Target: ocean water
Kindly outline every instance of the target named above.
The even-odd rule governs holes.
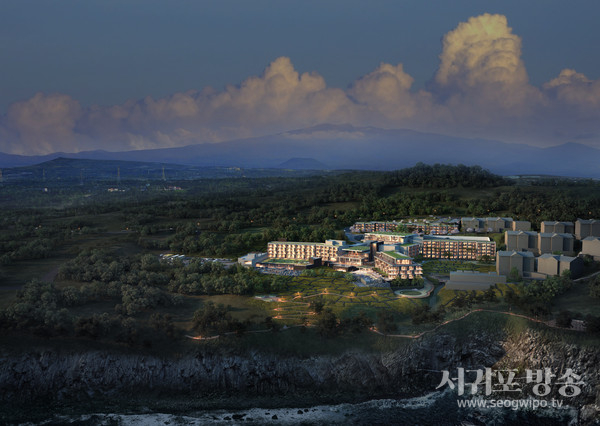
[[[508,424],[549,426],[554,425],[577,425],[577,410],[572,407],[538,409],[524,408],[515,410],[510,408],[458,408],[457,395],[449,390],[436,392],[420,397],[399,400],[391,399],[375,400],[354,404],[321,405],[312,407],[268,408],[254,408],[236,411],[226,410],[215,410],[191,412],[184,415],[161,413],[128,414],[108,413],[96,413],[73,417],[56,416],[40,424],[51,425],[66,424],[89,425],[121,425],[125,426],[156,425],[274,425],[352,425],[459,425],[463,426],[478,425],[504,425]]]

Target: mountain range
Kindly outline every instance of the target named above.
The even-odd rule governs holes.
[[[525,174],[537,174],[579,177],[600,177],[600,150],[573,142],[547,148],[482,139],[463,138],[403,129],[387,129],[324,124],[318,126],[259,137],[212,143],[195,144],[182,147],[116,152],[110,152],[99,150],[74,153],[57,153],[41,156],[23,156],[0,153],[0,168],[15,167],[35,164],[61,157],[83,159],[135,161],[210,167],[274,168],[287,169],[331,169],[390,170],[409,167],[418,162],[452,164],[479,165],[495,173],[504,175]]]

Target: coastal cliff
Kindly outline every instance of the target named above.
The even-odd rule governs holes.
[[[72,352],[49,350],[25,352],[19,355],[4,353],[0,358],[0,403],[21,405],[24,401],[44,400],[59,404],[77,401],[135,398],[183,397],[188,401],[201,401],[216,396],[234,398],[237,405],[243,408],[245,397],[285,398],[302,395],[307,404],[335,400],[361,400],[389,397],[401,398],[432,392],[440,382],[442,369],[455,373],[456,368],[479,369],[487,367],[529,369],[550,368],[556,375],[570,368],[582,376],[581,395],[565,402],[578,408],[582,423],[589,423],[599,416],[600,394],[600,352],[597,347],[563,343],[550,340],[534,330],[527,330],[521,334],[503,337],[482,332],[460,342],[454,335],[442,333],[425,337],[393,352],[381,353],[347,352],[337,356],[285,357],[255,351],[240,355],[224,355],[217,352],[203,351],[173,359],[167,359],[139,354],[120,354],[106,351]],[[256,400],[248,400],[247,404],[253,405]],[[551,396],[559,396],[554,388]]]

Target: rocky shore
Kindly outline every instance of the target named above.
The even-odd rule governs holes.
[[[455,372],[458,367],[469,369],[497,368],[538,369],[549,368],[556,374],[563,373],[569,368],[582,376],[581,394],[564,402],[578,409],[578,421],[582,424],[593,424],[600,415],[600,352],[597,347],[566,344],[549,340],[531,329],[519,335],[503,337],[481,332],[460,343],[453,335],[441,333],[422,338],[393,353],[372,353],[348,352],[337,356],[281,357],[256,351],[241,355],[226,355],[205,351],[171,360],[140,354],[122,354],[100,351],[72,353],[54,350],[32,351],[17,355],[4,353],[0,357],[0,403],[5,407],[23,407],[36,400],[55,407],[91,406],[113,400],[115,408],[127,406],[126,401],[136,401],[142,405],[169,409],[167,401],[185,401],[185,406],[173,407],[182,410],[206,407],[208,402],[217,400],[240,409],[250,408],[261,402],[283,405],[296,401],[293,406],[340,402],[364,401],[379,398],[406,398],[431,393],[440,382],[442,369]],[[554,387],[549,397],[561,398]]]

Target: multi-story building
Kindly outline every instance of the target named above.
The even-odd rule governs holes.
[[[354,267],[364,266],[370,261],[372,261],[372,251],[370,245],[362,245],[356,246],[346,247],[342,249],[342,253],[338,256],[337,263],[344,266],[356,266]]]
[[[496,271],[498,275],[508,276],[511,272],[513,268],[516,268],[518,272],[523,278],[531,275],[531,273],[535,272],[535,259],[533,253],[524,251],[498,251],[496,259]]]
[[[600,237],[600,220],[592,219],[587,220],[583,219],[577,219],[575,223],[575,235],[578,240],[582,240],[590,236],[596,237]]]
[[[548,253],[558,253],[568,255],[574,254],[574,239],[572,234],[560,233],[539,233],[532,231],[505,231],[505,242],[507,251],[529,251],[537,255]]]
[[[320,258],[325,262],[337,262],[341,250],[340,249],[345,246],[345,242],[341,240],[328,240],[324,243],[306,242],[285,242],[273,241],[268,243],[268,258],[283,259],[303,260],[307,261],[313,258]]]
[[[538,248],[538,233],[533,231],[505,231],[505,243],[507,251],[530,251],[537,254]]]
[[[397,232],[385,232],[381,231],[379,232],[371,232],[365,233],[364,237],[364,241],[381,241],[385,243],[399,243],[401,244],[412,243],[414,238],[414,234],[401,233]]]
[[[421,245],[421,255],[425,258],[437,259],[440,258],[456,260],[478,260],[487,257],[492,260],[496,254],[496,243],[487,237],[444,236],[424,236]]]
[[[583,260],[578,257],[572,257],[561,255],[544,254],[537,258],[537,272],[549,276],[561,275],[566,270],[570,271],[572,279],[581,276],[583,269]]]
[[[409,220],[407,221],[399,221],[385,222],[381,221],[361,222],[357,222],[350,228],[352,232],[374,233],[383,232],[398,232],[402,230],[410,233],[414,232],[426,234],[439,234],[443,235],[459,231],[459,223],[455,220],[436,220],[432,221],[426,220]]]
[[[545,253],[570,255],[574,254],[574,236],[570,233],[538,233],[537,252],[539,254],[545,254]]]
[[[420,264],[414,263],[412,258],[393,251],[389,251],[385,252],[379,252],[374,255],[375,267],[385,273],[390,278],[412,279],[420,277],[422,274],[422,268]]]
[[[514,227],[512,218],[490,217],[486,218],[464,217],[461,220],[461,227],[464,232],[493,232],[495,233],[502,232],[509,229],[513,230]]]
[[[422,221],[409,221],[405,223],[401,223],[402,226],[406,228],[407,231],[411,232],[415,232],[424,234],[439,235],[444,235],[457,232],[459,231],[459,223],[453,220],[446,222],[441,220],[431,221],[424,220]]]
[[[371,232],[394,232],[399,224],[395,221],[371,221],[369,222],[357,222],[350,228],[352,232],[360,233]]]
[[[582,240],[582,248],[581,255],[587,255],[592,256],[596,260],[600,260],[600,237],[588,236]]]
[[[576,231],[573,222],[549,221],[542,221],[540,228],[540,233],[557,233],[561,234],[564,233],[568,233],[572,234]]]
[[[405,243],[401,244],[397,244],[396,246],[396,250],[400,253],[414,258],[415,257],[420,253],[420,245],[415,243]]]

